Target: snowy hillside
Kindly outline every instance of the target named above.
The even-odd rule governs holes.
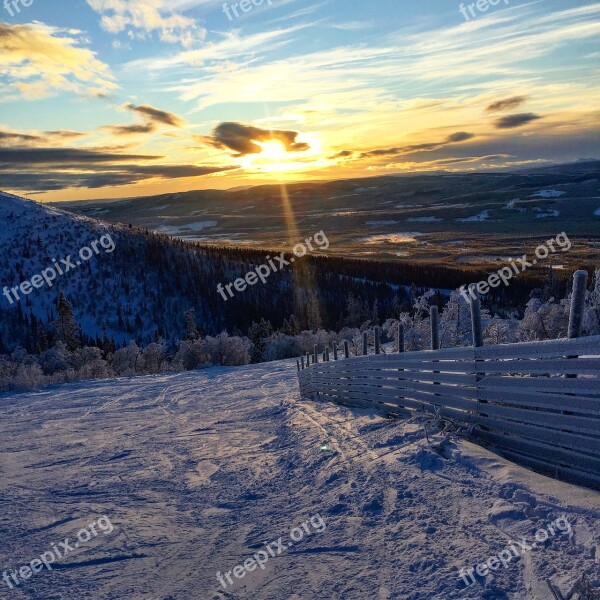
[[[600,494],[535,475],[469,443],[456,439],[440,454],[426,441],[421,420],[390,420],[366,411],[300,401],[294,361],[236,368],[213,368],[199,372],[65,386],[37,393],[1,397],[0,446],[2,525],[1,569],[10,571],[28,563],[61,542],[104,515],[114,527],[75,548],[49,571],[44,569],[11,590],[0,580],[1,598],[38,600],[88,598],[95,600],[322,600],[399,600],[499,599],[550,600],[547,578],[565,593],[587,571],[594,586],[600,585]],[[474,567],[520,543],[533,546],[466,588],[458,570]],[[239,570],[234,569],[257,554],[265,567]],[[536,531],[553,529],[545,542],[535,542]],[[265,541],[274,552],[272,557],[265,552]],[[216,580],[219,571],[227,589]]]
[[[410,306],[411,282],[439,280],[437,287],[451,288],[448,273],[419,267],[347,262],[341,259],[333,260],[314,254],[272,274],[267,285],[248,286],[244,291],[225,301],[217,290],[217,285],[235,281],[266,261],[269,251],[232,248],[210,248],[170,239],[166,236],[119,224],[110,225],[0,192],[0,220],[6,225],[0,236],[0,252],[3,258],[0,270],[0,289],[6,288],[0,298],[0,355],[22,345],[30,354],[45,350],[41,341],[48,337],[52,346],[52,326],[60,291],[72,305],[75,318],[84,335],[83,344],[105,347],[104,332],[118,347],[133,339],[143,346],[162,338],[172,347],[186,335],[185,312],[194,308],[197,327],[202,334],[216,335],[224,331],[245,334],[253,323],[265,318],[276,328],[282,328],[293,314],[302,328],[313,327],[313,292],[319,298],[320,308],[318,323],[332,329],[339,325],[340,311],[352,294],[362,298],[360,324],[371,316],[371,311],[377,299],[379,316],[383,318],[397,314],[400,302]],[[47,282],[41,275],[58,267],[66,271]],[[461,271],[452,272],[452,281],[458,287],[464,279]],[[26,295],[17,288],[24,282],[30,286]],[[406,285],[402,288],[393,285],[398,279]],[[83,250],[90,256],[85,260],[79,256]],[[104,238],[106,248],[97,242]]]

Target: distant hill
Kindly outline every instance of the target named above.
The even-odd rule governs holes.
[[[491,268],[513,257],[532,252],[537,245],[564,231],[574,242],[572,250],[554,259],[555,264],[571,270],[586,264],[600,264],[600,161],[588,160],[571,164],[540,167],[512,172],[468,173],[435,173],[288,184],[284,189],[277,185],[266,185],[234,190],[202,190],[122,200],[81,202],[55,204],[66,210],[112,222],[130,223],[175,237],[208,244],[262,248],[289,248],[295,235],[307,236],[323,229],[331,240],[328,255],[349,257],[408,261],[421,264],[443,264],[449,266]],[[298,226],[298,235],[287,230],[289,215]]]

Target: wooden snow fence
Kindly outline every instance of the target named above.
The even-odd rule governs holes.
[[[600,490],[600,336],[581,337],[580,307],[572,307],[568,339],[482,347],[481,328],[474,323],[474,346],[412,352],[405,353],[400,342],[397,353],[364,355],[320,362],[314,359],[298,365],[301,395],[310,400],[326,400],[352,406],[375,408],[391,413],[408,410],[438,415],[470,430],[474,439],[496,448],[508,458],[548,475]],[[479,314],[478,297],[472,301],[474,320]],[[375,347],[380,351],[379,330],[375,328]],[[436,348],[437,332],[432,331],[432,347]],[[403,337],[401,329],[397,334],[401,343]],[[573,301],[582,302],[580,294]],[[437,318],[431,321],[437,328]]]

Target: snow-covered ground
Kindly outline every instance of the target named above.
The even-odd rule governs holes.
[[[1,571],[26,565],[64,540],[105,514],[114,527],[113,533],[99,535],[57,561],[53,571],[43,570],[12,590],[0,580],[0,598],[44,600],[208,600],[226,599],[281,600],[504,599],[549,600],[548,577],[564,591],[585,572],[600,573],[600,494],[535,475],[463,440],[455,440],[439,453],[425,440],[422,418],[390,419],[362,410],[300,400],[294,360],[236,368],[214,368],[198,372],[64,386],[35,393],[0,396],[0,433]],[[546,541],[466,589],[458,569],[475,567],[524,538],[531,544],[535,533],[564,515],[571,531],[557,531]],[[231,571],[281,537],[284,547],[272,545],[273,554],[261,569],[256,567],[223,590],[215,574]],[[303,539],[288,547],[290,532],[320,514],[327,528],[321,532],[309,525]]]

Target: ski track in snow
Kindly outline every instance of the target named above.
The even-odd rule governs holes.
[[[452,443],[444,458],[431,450],[424,437],[421,417],[389,419],[368,411],[299,400],[295,360],[261,365],[60,386],[41,392],[0,396],[0,503],[2,516],[0,570],[19,568],[105,514],[116,528],[111,534],[98,536],[58,562],[61,568],[41,571],[12,591],[0,581],[0,598],[44,600],[91,599],[96,600],[294,600],[341,599],[346,600],[501,599],[548,600],[547,576],[564,590],[586,570],[600,571],[600,494],[538,476],[462,439]],[[475,567],[525,535],[531,540],[536,530],[565,514],[573,529],[466,589],[457,572],[462,567]],[[224,591],[217,581],[216,571],[227,572],[279,537],[289,539],[289,531],[319,512],[328,528],[310,535]]]

